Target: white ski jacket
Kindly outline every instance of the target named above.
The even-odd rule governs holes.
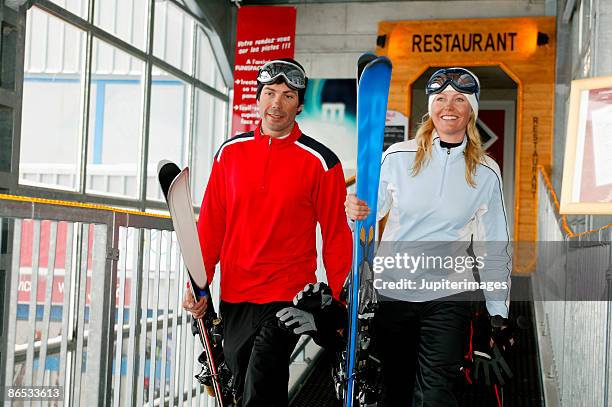
[[[379,188],[377,219],[382,219],[385,215],[389,215],[382,237],[377,256],[388,254],[387,250],[404,251],[411,246],[411,254],[424,257],[433,253],[461,255],[465,256],[468,247],[473,240],[475,255],[484,258],[479,271],[481,283],[489,283],[496,288],[484,291],[488,312],[492,315],[508,316],[511,264],[511,249],[499,168],[496,162],[487,156],[477,168],[474,178],[477,187],[470,187],[465,178],[465,161],[463,153],[467,142],[467,136],[459,147],[441,148],[439,137],[434,134],[431,158],[422,168],[417,176],[412,176],[412,169],[417,149],[415,140],[397,143],[389,147],[383,155]],[[445,289],[420,288],[418,280],[411,289],[381,288],[381,280],[374,286],[380,294],[392,298],[411,301],[428,301],[475,289],[476,284],[471,268],[466,268],[463,272],[443,276],[429,271],[436,281],[447,280]],[[404,268],[403,273],[390,273],[385,277],[380,270],[376,277],[397,282],[407,275]],[[422,270],[425,259],[421,259],[421,271],[412,270],[410,276],[413,280],[421,273],[427,274],[428,270]]]

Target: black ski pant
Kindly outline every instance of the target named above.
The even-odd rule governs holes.
[[[292,305],[288,302],[277,302],[264,304],[244,303],[230,303],[221,301],[220,311],[224,321],[224,354],[229,368],[234,376],[238,407],[287,407],[288,401],[289,361],[291,354],[297,343],[299,337],[279,327],[275,313],[285,307]]]
[[[378,353],[381,359],[386,392],[385,407],[454,407],[459,405],[457,392],[461,378],[461,368],[468,338],[468,331],[472,310],[471,302],[465,301],[456,301],[457,296],[450,296],[443,300],[425,302],[381,301],[375,319],[375,330]]]

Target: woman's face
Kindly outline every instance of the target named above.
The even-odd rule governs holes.
[[[450,86],[442,92],[435,95],[431,108],[431,116],[436,130],[439,136],[445,141],[461,141],[466,132],[472,110],[467,98],[464,94],[458,92]]]

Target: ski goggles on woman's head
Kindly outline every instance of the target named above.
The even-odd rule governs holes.
[[[426,94],[429,95],[442,92],[450,84],[457,92],[469,94],[474,94],[478,99],[480,90],[478,79],[469,71],[463,68],[443,68],[435,72],[431,77],[427,83],[426,90]]]
[[[306,86],[306,79],[305,72],[298,66],[290,62],[279,60],[274,60],[265,64],[263,67],[259,69],[257,81],[264,85],[272,83],[282,76],[285,80],[288,86],[297,89],[304,89]]]

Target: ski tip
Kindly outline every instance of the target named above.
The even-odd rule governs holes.
[[[180,168],[174,163],[168,160],[161,160],[158,164],[157,170],[158,176],[158,180],[163,193],[167,200],[169,190],[173,180],[178,176],[181,172]]]
[[[391,69],[392,67],[392,63],[390,59],[388,57],[384,56],[379,56],[367,62],[368,63],[364,66],[363,70],[372,66],[381,64],[388,65]]]
[[[165,159],[163,159],[159,161],[157,167],[157,173],[159,174],[166,165],[171,164],[174,166],[177,166],[172,161]]]
[[[374,53],[369,51],[364,53],[359,57],[358,62],[358,63],[365,62],[367,63],[368,62],[372,60],[377,58],[377,55]]]
[[[391,69],[393,65],[391,61],[388,57],[384,56],[379,56],[381,57],[378,57],[376,62],[379,63],[383,63],[387,65],[388,65]]]
[[[377,57],[374,53],[370,52],[366,52],[359,57],[357,65],[357,80],[359,81],[361,77],[362,73],[365,68],[369,63],[377,58]]]
[[[388,70],[389,74],[392,70],[392,64],[389,58],[384,56],[380,56],[367,62],[363,66],[359,66],[359,69],[357,81],[358,89],[361,82],[367,71],[376,70],[381,70],[381,66],[383,70]]]

